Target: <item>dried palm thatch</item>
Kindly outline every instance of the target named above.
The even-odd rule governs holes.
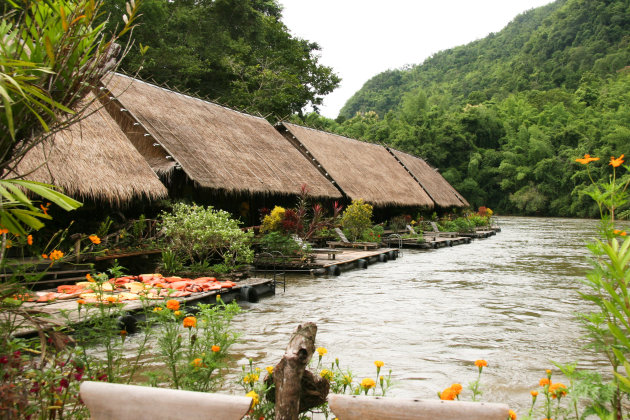
[[[317,171],[298,150],[293,147],[265,119],[245,114],[202,100],[188,96],[121,75],[117,74],[107,83],[107,87],[123,106],[138,120],[151,136],[152,140],[160,144],[183,170],[190,179],[202,187],[213,189],[223,193],[270,194],[297,194],[305,183],[314,197],[338,198],[342,196],[334,185]]]
[[[387,148],[412,175],[434,201],[437,206],[444,207],[468,207],[469,203],[444,179],[442,175],[429,165],[422,159],[414,156],[388,147]]]
[[[381,207],[398,205],[407,206],[422,206],[433,207],[434,203],[418,184],[385,148],[379,145],[364,142],[321,131],[283,122],[286,137],[305,153],[315,159],[314,163],[319,166],[334,179],[341,189],[352,199],[361,199]]]
[[[49,183],[62,188],[68,194],[74,197],[97,199],[118,204],[143,196],[153,199],[167,196],[167,190],[140,154],[130,142],[114,121],[98,102],[93,102],[88,109],[89,116],[57,134],[50,140],[29,151],[19,165],[17,170],[19,174],[27,179]],[[85,100],[94,101],[91,94]]]

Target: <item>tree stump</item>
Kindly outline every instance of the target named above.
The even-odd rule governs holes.
[[[305,369],[315,350],[315,338],[318,326],[311,322],[298,325],[292,336],[283,357],[273,370],[273,381],[275,385],[275,395],[268,397],[275,400],[275,420],[297,420],[299,414],[325,402],[329,391],[329,381]]]

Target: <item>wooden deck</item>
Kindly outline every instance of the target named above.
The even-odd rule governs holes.
[[[243,296],[242,289],[247,287],[254,288],[258,296],[275,293],[275,286],[272,279],[264,278],[251,278],[238,281],[235,287],[198,293],[194,293],[189,296],[183,297],[172,297],[156,299],[136,300],[127,300],[119,302],[123,311],[131,314],[140,311],[144,308],[152,308],[162,303],[168,299],[174,299],[190,307],[195,304],[200,303],[216,303],[216,295],[221,295],[221,299],[226,303],[236,300],[243,300]],[[32,302],[24,302],[22,307],[40,311],[54,321],[64,324],[72,325],[80,321],[77,298],[71,298],[42,303]],[[37,331],[33,329],[26,328],[19,331],[16,335],[21,336],[33,334]],[[65,311],[65,317],[61,314]]]

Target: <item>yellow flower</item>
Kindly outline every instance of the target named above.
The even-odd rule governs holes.
[[[540,378],[539,384],[542,388],[543,387],[547,386],[551,384],[550,380],[547,378],[542,378],[541,380]]]
[[[180,304],[177,300],[171,299],[166,302],[166,307],[171,310],[176,311],[180,308]]]
[[[513,410],[509,410],[509,416],[510,420],[515,420],[517,419],[517,415],[516,414]]]
[[[181,316],[182,312],[178,310],[177,310],[173,312],[176,317],[177,317]]]
[[[373,388],[377,385],[376,384],[374,380],[370,378],[366,378],[361,381],[361,387],[366,390]]]
[[[197,320],[196,318],[192,316],[187,316],[189,317],[185,317],[183,321],[183,327],[188,328],[192,328],[196,327]]]
[[[592,157],[588,154],[586,154],[585,153],[584,158],[579,158],[574,160],[582,164],[587,164],[593,161],[596,161],[600,159],[597,157]]]
[[[316,349],[316,350],[320,357],[321,357],[327,353],[327,349],[323,347],[320,347]]]
[[[217,345],[212,345],[211,350],[216,353],[220,351],[221,347]]]
[[[96,235],[94,234],[89,236],[89,240],[94,244],[98,244],[97,245],[101,243],[101,239]]]
[[[273,373],[273,368],[274,370],[273,366],[267,366],[266,369],[269,375],[272,375]]]
[[[259,398],[258,394],[254,391],[251,391],[246,394],[247,397],[251,397],[252,399],[252,408],[256,406],[259,402]]]
[[[375,364],[377,368],[380,368],[384,366],[384,362],[382,361],[378,361],[378,360],[373,363]]]
[[[153,308],[153,312],[158,312],[163,310],[163,308],[159,306]]]
[[[618,158],[614,158],[614,156],[611,156],[610,162],[609,164],[614,167],[618,167],[622,164],[624,163],[623,157],[624,159],[624,154],[623,154]]]
[[[352,377],[349,375],[344,375],[343,377],[342,384],[345,385],[350,385],[352,382]]]
[[[333,374],[330,370],[324,369],[320,371],[320,376],[325,379],[330,380],[332,379],[333,375]]]

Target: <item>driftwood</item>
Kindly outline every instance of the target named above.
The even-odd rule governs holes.
[[[315,350],[315,339],[317,328],[315,324],[310,322],[298,326],[292,336],[282,359],[274,368],[272,377],[275,388],[274,393],[268,395],[269,400],[275,401],[276,420],[297,420],[299,413],[306,411],[325,402],[329,391],[330,382],[306,369],[306,368]]]

